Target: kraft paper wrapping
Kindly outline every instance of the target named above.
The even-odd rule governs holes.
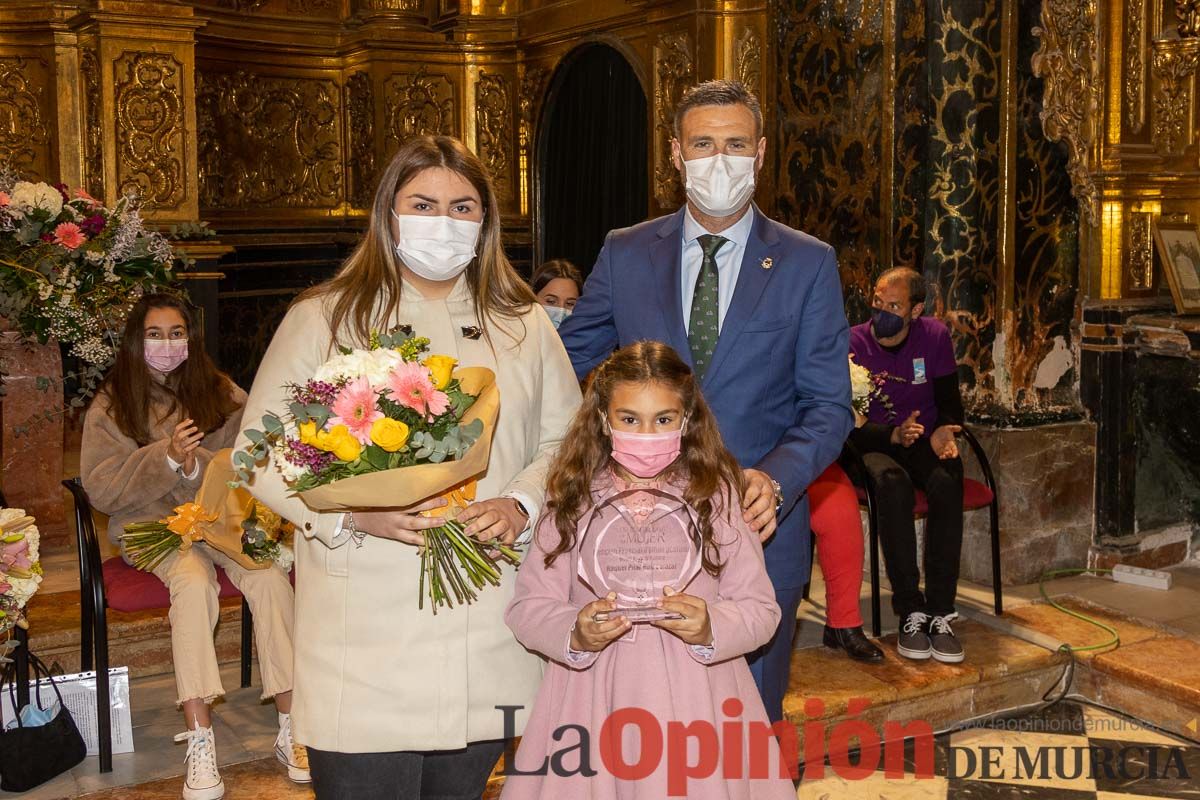
[[[319,511],[341,511],[365,508],[395,508],[409,506],[470,481],[485,471],[489,461],[491,441],[498,413],[500,400],[494,374],[489,368],[468,367],[455,370],[453,374],[460,382],[464,392],[475,395],[477,399],[464,414],[461,424],[466,425],[479,418],[483,423],[483,432],[461,460],[424,464],[374,472],[346,478],[298,494],[310,508]]]
[[[225,449],[215,453],[205,472],[202,483],[194,502],[210,515],[216,514],[214,521],[198,520],[192,528],[206,543],[220,551],[246,569],[264,569],[275,563],[269,559],[261,564],[242,552],[242,523],[250,511],[255,498],[244,488],[231,489],[227,484],[235,479],[235,472],[232,464],[231,449]],[[182,537],[186,546],[189,537]]]

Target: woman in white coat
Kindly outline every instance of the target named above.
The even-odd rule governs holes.
[[[512,594],[516,571],[505,565],[502,586],[484,588],[475,604],[444,610],[417,609],[420,532],[442,521],[416,514],[442,505],[437,499],[406,509],[364,509],[345,514],[315,512],[290,493],[273,465],[259,465],[250,487],[256,496],[297,525],[294,736],[307,747],[318,800],[393,798],[479,798],[503,747],[505,715],[497,706],[515,706],[515,733],[519,734],[540,680],[540,662],[519,645],[503,623],[502,613]],[[338,346],[365,346],[371,333],[404,324],[431,340],[431,352],[457,357],[460,366],[483,366],[496,372],[501,404],[488,467],[478,482],[478,500],[460,515],[478,539],[512,542],[528,535],[541,510],[546,467],[581,399],[577,383],[554,326],[503,254],[499,211],[492,185],[480,160],[455,138],[425,136],[406,141],[381,177],[364,239],[334,278],[304,294],[285,316],[260,365],[243,417],[250,427],[268,411],[286,408],[285,384],[306,381]]]

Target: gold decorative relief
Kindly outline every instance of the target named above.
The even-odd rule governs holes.
[[[347,175],[348,181],[347,198],[351,205],[358,208],[366,208],[371,204],[375,171],[374,130],[374,107],[373,90],[370,75],[366,72],[357,72],[349,77],[344,88],[347,150]]]
[[[511,181],[512,114],[508,84],[502,75],[480,71],[476,88],[476,132],[479,154],[487,167],[500,197],[508,197]]]
[[[405,140],[411,136],[425,134],[454,134],[454,86],[446,76],[439,74],[430,74],[423,65],[416,72],[393,74],[385,85],[385,103],[389,110],[387,137],[390,151],[394,151]]]
[[[1154,274],[1152,221],[1153,214],[1146,212],[1132,212],[1128,214],[1127,244],[1129,271],[1129,288],[1138,292],[1153,288]]]
[[[655,81],[654,93],[655,115],[654,134],[655,138],[654,195],[660,207],[670,207],[678,203],[681,186],[679,176],[672,161],[671,146],[675,108],[683,92],[694,79],[695,67],[690,36],[686,31],[660,35],[654,47]]]
[[[1178,31],[1181,37],[1186,38],[1200,36],[1200,0],[1175,0],[1176,16],[1178,23]]]
[[[116,79],[115,89],[117,158],[117,188],[121,194],[136,192],[156,210],[176,209],[185,199],[184,105],[182,95],[184,65],[170,53],[125,51],[114,63]]]
[[[1180,156],[1193,141],[1193,119],[1192,115],[1194,75],[1200,62],[1200,39],[1155,40],[1152,64],[1157,86],[1153,99],[1153,117],[1152,140],[1157,151],[1164,156]]]
[[[266,4],[268,0],[218,0],[218,5],[226,8],[230,8],[236,11],[243,12],[252,12],[257,10]]]
[[[736,42],[734,50],[734,68],[736,79],[753,92],[757,93],[761,91],[761,43],[757,34],[752,28],[746,28]]]
[[[19,57],[2,57],[0,61],[0,161],[6,162],[25,176],[38,179],[43,171],[48,169],[50,133],[44,104],[47,94],[49,68],[44,60]]]
[[[1089,224],[1096,225],[1099,219],[1099,200],[1097,190],[1089,170],[1089,152],[1095,137],[1094,121],[1100,116],[1097,0],[1045,0],[1041,15],[1041,26],[1033,29],[1034,36],[1040,39],[1040,47],[1032,58],[1033,74],[1044,79],[1043,109],[1040,117],[1047,139],[1064,142],[1068,151],[1068,169],[1072,182],[1072,193],[1079,201],[1082,214]]]
[[[341,202],[342,149],[339,140],[340,95],[336,83],[330,80],[260,75],[239,71],[232,73],[198,73],[196,100],[198,121],[200,198],[202,206],[223,209],[269,206],[302,207],[335,207]]]
[[[422,10],[423,0],[356,0],[355,5],[356,10],[387,11],[401,11],[410,12]]]
[[[1146,9],[1144,0],[1128,0],[1126,18],[1128,25],[1128,32],[1126,44],[1125,85],[1126,122],[1134,134],[1140,133],[1145,123],[1145,97],[1144,88],[1145,66],[1144,62]]]
[[[518,89],[518,118],[519,197],[520,211],[522,215],[528,214],[531,201],[530,191],[531,181],[530,175],[533,158],[534,136],[537,113],[541,105],[550,74],[549,69],[542,67],[523,67]]]
[[[84,126],[83,139],[84,171],[84,185],[91,194],[98,198],[104,198],[105,184],[103,150],[102,103],[99,65],[95,49],[88,48],[82,50],[80,64],[84,95]]]

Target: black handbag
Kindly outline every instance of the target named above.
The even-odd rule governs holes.
[[[36,656],[29,653],[29,665],[35,677],[48,679],[59,700],[59,711],[48,723],[34,727],[25,727],[20,720],[20,710],[17,706],[15,691],[16,679],[11,668],[5,676],[17,715],[17,727],[0,731],[0,789],[9,792],[25,792],[67,771],[84,760],[86,753],[86,745],[70,713],[62,700],[61,693],[46,667]],[[35,684],[36,699],[31,700],[43,709],[40,696],[41,681]]]

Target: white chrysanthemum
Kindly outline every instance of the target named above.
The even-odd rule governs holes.
[[[22,181],[14,185],[10,198],[10,204],[26,212],[36,209],[43,209],[49,212],[52,217],[57,217],[62,210],[63,204],[62,196],[58,190],[45,183],[33,183]]]
[[[402,359],[395,350],[384,348],[373,350],[357,349],[348,354],[335,355],[318,368],[314,376],[314,380],[336,384],[339,380],[365,377],[374,386],[382,386],[392,370]]]
[[[37,591],[42,580],[42,576],[35,573],[28,578],[19,578],[9,574],[5,580],[13,587],[8,591],[9,596],[15,599],[17,608],[24,608],[28,601]]]
[[[307,474],[307,470],[300,466],[293,463],[286,457],[285,446],[281,441],[270,448],[271,460],[274,466],[289,483],[299,479]]]
[[[865,400],[875,388],[871,378],[870,372],[864,367],[855,363],[852,355],[849,358],[849,366],[853,399],[857,401]]]
[[[288,545],[280,543],[278,555],[274,560],[282,570],[286,573],[290,572],[294,563],[295,558],[294,553]]]

